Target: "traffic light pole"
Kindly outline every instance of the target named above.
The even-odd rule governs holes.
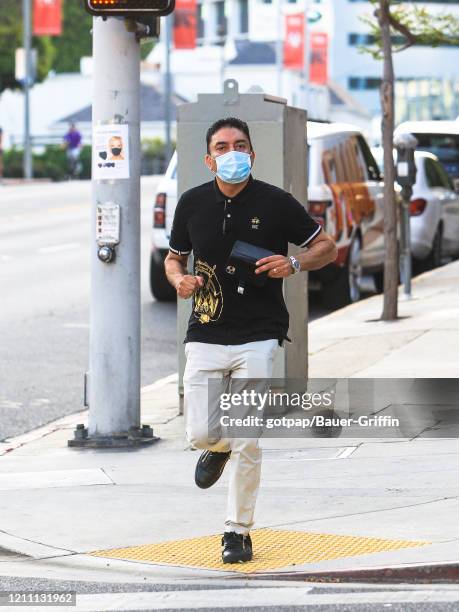
[[[69,440],[69,446],[90,447],[123,447],[142,446],[155,440],[152,428],[140,425],[140,328],[141,314],[140,291],[140,46],[135,33],[128,31],[124,19],[95,17],[93,23],[94,94],[93,105],[93,196],[91,216],[91,276],[89,373],[86,378],[86,396],[89,407],[89,423],[87,428],[82,424],[77,426],[74,440]],[[101,135],[106,134],[107,151],[101,151]],[[118,135],[118,139],[114,144],[110,132]],[[101,179],[101,171],[106,173]]]
[[[23,159],[23,172],[24,178],[29,180],[33,178],[33,170],[30,125],[30,90],[32,83],[32,47],[31,0],[23,0],[22,4],[23,16],[23,43],[25,59],[25,73],[23,90],[24,92],[24,136]]]
[[[165,125],[165,132],[166,136],[165,141],[165,159],[166,169],[172,156],[171,127],[171,96],[172,92],[171,77],[170,54],[171,53],[172,25],[173,15],[169,15],[164,17],[165,33],[165,57],[166,57],[164,77]]]

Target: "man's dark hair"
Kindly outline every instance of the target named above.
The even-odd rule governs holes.
[[[247,123],[242,120],[235,117],[229,117],[227,118],[221,119],[212,124],[207,131],[206,135],[207,151],[210,154],[210,144],[212,137],[216,132],[225,127],[235,128],[241,131],[247,136],[251,149],[253,148],[252,145],[249,130]]]

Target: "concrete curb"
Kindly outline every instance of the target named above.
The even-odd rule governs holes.
[[[20,556],[26,557],[30,557],[33,559],[65,556],[75,554],[75,552],[67,549],[57,548],[38,542],[29,540],[0,531],[0,548],[2,548],[9,552],[13,552]]]
[[[289,572],[246,574],[245,578],[253,580],[266,580],[299,581],[323,583],[347,583],[351,582],[368,583],[404,583],[427,584],[434,582],[457,583],[459,579],[459,563],[446,563],[444,564],[426,564],[371,568],[363,568],[344,570],[313,572]]]

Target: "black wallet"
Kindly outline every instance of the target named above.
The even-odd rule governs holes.
[[[234,244],[226,266],[226,272],[234,276],[239,282],[238,292],[242,294],[244,290],[244,285],[249,284],[258,287],[264,286],[268,277],[268,273],[264,272],[260,274],[255,274],[256,262],[263,258],[274,255],[275,253],[266,249],[259,247],[243,241],[238,240]]]

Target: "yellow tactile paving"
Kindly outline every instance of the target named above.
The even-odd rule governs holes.
[[[300,565],[334,559],[422,546],[430,544],[430,542],[380,539],[354,536],[265,529],[251,531],[254,552],[253,561],[241,564],[223,564],[221,560],[221,535],[216,535],[115,549],[94,551],[88,554],[93,556],[131,560],[135,561],[229,571],[247,572],[276,569],[294,565]]]

